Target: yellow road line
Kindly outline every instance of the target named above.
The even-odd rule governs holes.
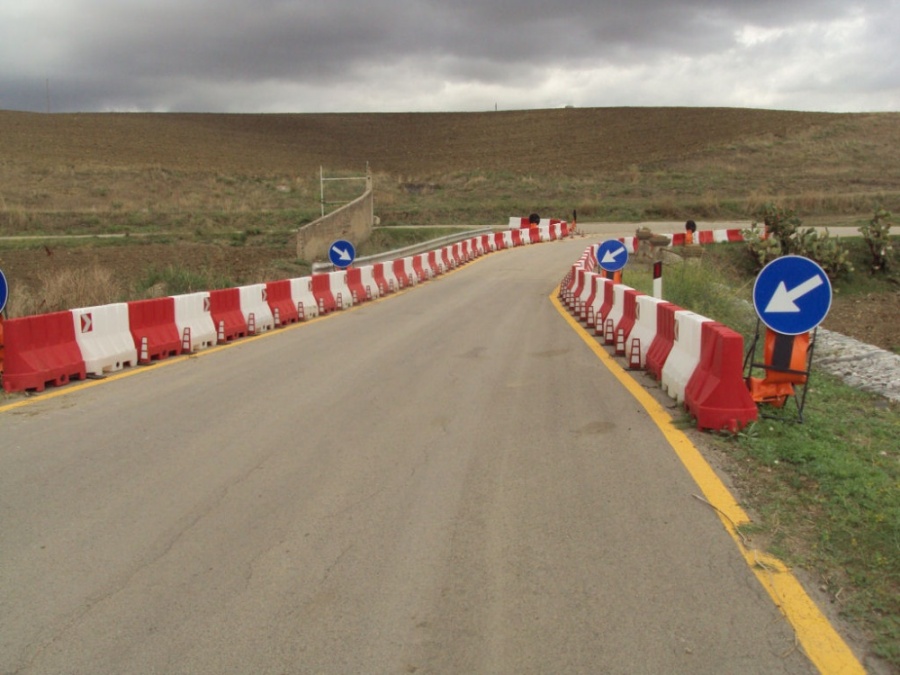
[[[752,571],[790,623],[804,652],[822,674],[864,674],[865,670],[848,646],[785,564],[778,559],[746,547],[737,529],[741,525],[749,523],[750,519],[684,432],[673,426],[671,416],[599,343],[596,339],[575,320],[558,299],[558,289],[549,298],[561,315],[607,368],[644,408],[663,434],[710,504],[718,513],[723,524]]]

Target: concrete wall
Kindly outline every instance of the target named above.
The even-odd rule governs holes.
[[[298,229],[296,247],[297,257],[311,262],[320,259],[327,260],[331,243],[338,239],[349,240],[354,246],[370,237],[374,223],[374,203],[372,179],[369,175],[366,180],[366,189],[363,195],[346,205]]]

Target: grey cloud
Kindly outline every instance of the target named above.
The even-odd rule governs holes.
[[[36,109],[45,78],[52,78],[62,108],[88,110],[119,106],[146,109],[226,109],[249,90],[272,96],[279,86],[309,92],[364,87],[374,71],[381,75],[380,87],[402,92],[467,86],[522,89],[523,98],[554,71],[587,71],[602,68],[626,71],[673,61],[718,57],[746,63],[753,54],[733,54],[742,48],[736,37],[744,26],[771,28],[880,15],[877,32],[899,19],[896,1],[877,0],[855,4],[829,0],[731,0],[619,1],[559,0],[553,3],[529,0],[397,0],[377,3],[361,0],[233,0],[178,2],[167,0],[70,0],[43,14],[22,14],[0,9],[0,58],[5,57],[2,46],[27,53],[22,66],[5,66],[0,73],[0,106]],[[885,31],[885,47],[896,64],[897,52]],[[421,87],[411,86],[398,78],[417,79]],[[872,86],[886,76],[872,75]],[[453,109],[453,101],[448,99],[443,108]]]

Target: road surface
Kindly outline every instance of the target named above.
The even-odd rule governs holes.
[[[444,277],[388,299],[192,358],[179,359],[0,413],[0,673],[815,673],[795,642],[793,631],[758,582],[713,511],[692,497],[698,489],[647,414],[622,388],[554,309],[547,296],[588,243],[580,239],[495,253]]]

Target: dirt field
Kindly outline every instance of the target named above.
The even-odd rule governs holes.
[[[851,206],[855,195],[900,195],[900,174],[895,160],[900,148],[900,114],[852,115],[733,109],[649,108],[596,108],[475,113],[222,115],[216,114],[46,114],[0,111],[0,235],[16,235],[29,228],[64,233],[71,223],[87,231],[114,229],[136,217],[152,220],[156,211],[174,228],[183,218],[191,231],[202,229],[207,215],[192,219],[183,215],[226,210],[252,222],[255,214],[289,211],[316,198],[302,182],[324,165],[335,171],[359,171],[368,163],[382,173],[381,184],[404,185],[403,196],[422,209],[419,186],[433,195],[447,190],[445,177],[479,171],[460,183],[458,199],[464,203],[475,188],[490,193],[485,172],[516,178],[496,189],[506,191],[522,185],[538,196],[545,181],[561,189],[558,177],[568,175],[589,185],[595,179],[609,191],[620,185],[635,200],[673,199],[688,190],[710,203],[737,195],[807,191],[805,197],[815,209],[838,194]],[[201,236],[196,241],[155,244],[56,246],[25,249],[0,244],[0,266],[14,285],[39,289],[42,276],[69,269],[103,268],[127,290],[156,268],[216,269],[237,284],[285,277],[294,258],[292,247],[204,242]],[[863,299],[837,297],[824,326],[888,349],[896,349],[900,323],[899,291]],[[380,192],[381,205],[402,198]],[[59,220],[61,231],[39,224]]]

